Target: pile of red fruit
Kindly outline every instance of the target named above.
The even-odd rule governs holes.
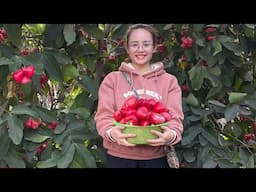
[[[167,122],[171,120],[171,117],[168,110],[163,103],[160,102],[153,99],[142,99],[144,98],[136,99],[138,98],[134,96],[130,96],[127,100],[126,99],[121,109],[117,111],[113,114],[113,118],[118,122],[124,124],[136,125],[141,126],[145,126],[161,124]]]

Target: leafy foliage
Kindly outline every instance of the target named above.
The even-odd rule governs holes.
[[[105,167],[105,152],[102,146],[102,142],[95,129],[94,115],[96,110],[98,86],[106,74],[117,69],[122,61],[127,58],[123,45],[123,36],[128,24],[1,24],[0,29],[0,140],[0,167],[22,168],[26,167],[45,168],[56,167],[60,168]],[[255,168],[255,155],[256,151],[255,134],[255,112],[256,108],[255,77],[255,24],[154,24],[159,32],[158,47],[153,59],[163,61],[166,71],[176,76],[182,89],[183,109],[185,116],[183,138],[176,148],[180,160],[183,167],[224,168]],[[14,80],[12,74],[20,68],[34,64],[35,72],[30,83],[20,84]]]

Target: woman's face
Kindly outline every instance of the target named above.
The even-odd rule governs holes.
[[[131,60],[132,64],[139,65],[145,65],[149,64],[153,54],[155,50],[154,51],[154,46],[152,37],[151,33],[143,29],[136,29],[131,32],[130,37],[128,41],[127,48],[127,50],[126,50],[129,55],[129,57]]]

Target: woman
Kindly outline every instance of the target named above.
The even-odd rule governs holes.
[[[103,144],[107,151],[107,168],[167,168],[168,164],[166,158],[163,147],[166,143],[174,145],[180,141],[183,128],[182,122],[183,118],[181,95],[181,90],[175,77],[164,70],[163,62],[151,63],[152,56],[156,49],[157,37],[157,32],[151,25],[143,24],[136,24],[129,27],[125,36],[125,48],[129,56],[131,63],[121,63],[118,71],[114,71],[108,74],[103,80],[99,89],[99,97],[98,108],[95,117],[97,131],[103,138]],[[148,145],[137,145],[129,143],[126,139],[137,135],[131,134],[126,134],[122,133],[123,127],[113,126],[113,114],[120,109],[126,99],[135,95],[133,87],[141,98],[159,100],[168,108],[171,118],[171,120],[168,126],[161,126],[162,132],[156,131],[152,131],[158,138],[148,140]],[[121,72],[125,72],[131,83],[131,86],[126,80]]]

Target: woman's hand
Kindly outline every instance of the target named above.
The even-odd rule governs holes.
[[[110,131],[111,136],[115,141],[117,143],[120,145],[127,146],[137,146],[134,144],[132,144],[127,141],[127,138],[136,137],[136,134],[129,133],[131,134],[122,133],[122,131],[124,128],[125,127],[116,126],[111,128],[111,133]]]
[[[169,128],[165,126],[161,126],[161,128],[163,131],[162,133],[158,131],[154,130],[151,130],[151,133],[159,137],[156,139],[148,139],[147,141],[149,145],[154,146],[161,146],[166,144],[175,139],[176,136],[173,131]]]

